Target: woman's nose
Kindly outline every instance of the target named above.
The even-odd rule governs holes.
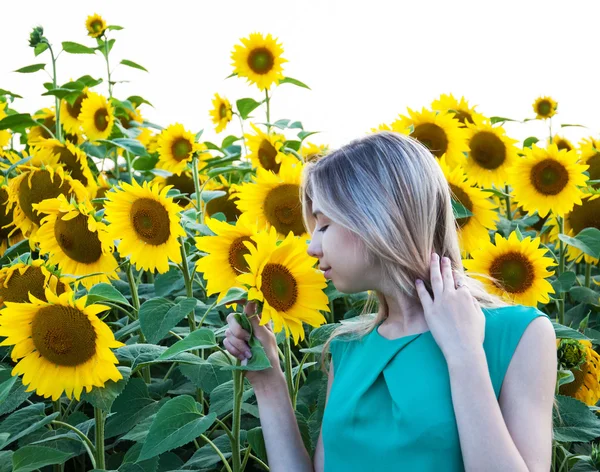
[[[310,256],[318,258],[321,257],[322,253],[320,245],[313,237],[307,249],[307,252]]]

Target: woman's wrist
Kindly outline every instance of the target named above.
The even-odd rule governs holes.
[[[284,373],[281,369],[277,369],[273,368],[270,373],[266,373],[259,379],[255,380],[252,384],[254,391],[256,396],[263,396],[267,394],[272,392],[281,387],[285,388],[287,392],[287,385]]]

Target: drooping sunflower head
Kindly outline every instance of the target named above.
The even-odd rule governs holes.
[[[236,221],[242,214],[242,213],[235,203],[235,189],[225,179],[221,178],[220,182],[216,182],[210,186],[209,190],[225,192],[225,194],[211,199],[206,204],[205,211],[208,218],[219,213],[225,214],[226,221]]]
[[[469,177],[482,186],[491,187],[492,184],[502,188],[506,183],[509,176],[508,171],[518,158],[517,149],[515,145],[517,141],[508,137],[501,126],[494,127],[488,122],[475,117],[474,124],[467,123],[468,133],[468,145],[470,149],[464,168]]]
[[[227,125],[232,119],[232,107],[230,102],[226,98],[218,96],[220,95],[216,93],[212,101],[213,108],[210,112],[210,116],[213,123],[216,125],[215,130],[218,134],[219,133],[224,130]]]
[[[24,236],[34,240],[43,216],[32,206],[47,199],[55,198],[61,195],[74,198],[80,202],[88,198],[88,192],[82,184],[65,173],[63,167],[47,165],[40,168],[28,166],[19,166],[20,174],[11,180],[8,188],[9,198],[9,204],[13,210],[15,225],[20,229]]]
[[[241,77],[245,77],[249,83],[253,83],[257,85],[260,90],[270,89],[273,84],[284,78],[282,64],[288,61],[281,56],[283,53],[283,47],[269,33],[266,37],[260,33],[251,33],[248,38],[241,38],[241,45],[235,45],[231,56],[234,73]]]
[[[178,175],[174,174],[166,176],[157,175],[151,182],[154,183],[161,189],[167,186],[176,190],[185,196],[174,197],[174,201],[183,208],[189,207],[190,203],[190,196],[195,193],[195,188],[192,173],[187,170]]]
[[[167,186],[160,190],[156,184],[150,185],[145,181],[141,187],[135,180],[133,184],[121,183],[121,189],[106,194],[105,217],[109,223],[108,231],[112,240],[120,240],[118,248],[119,252],[122,257],[128,256],[138,269],[153,270],[163,273],[169,271],[169,260],[181,264],[181,255],[178,237],[184,236],[185,232],[179,222],[179,206],[167,194],[171,187]]]
[[[80,282],[88,289],[99,283],[109,283],[111,278],[116,279],[117,262],[112,253],[113,245],[106,231],[106,225],[96,219],[94,206],[87,201],[79,203],[69,201],[62,195],[57,198],[45,200],[38,204],[34,204],[35,209],[45,215],[37,235],[41,254],[49,254],[49,263],[58,265],[62,272],[76,276],[84,276]]]
[[[185,170],[187,165],[192,159],[194,153],[206,151],[207,149],[205,145],[197,142],[194,134],[183,127],[183,125],[176,123],[163,130],[158,138],[157,144],[159,156],[159,161],[157,167],[166,170],[178,175]]]
[[[440,97],[432,102],[431,107],[435,111],[452,113],[457,120],[464,126],[468,123],[472,124],[475,123],[475,117],[482,119],[485,118],[475,110],[476,106],[469,106],[468,101],[463,97],[458,100],[451,94],[441,94]]]
[[[260,168],[257,171],[255,182],[243,184],[237,196],[237,206],[243,213],[247,213],[251,220],[258,222],[259,229],[274,227],[279,234],[284,237],[290,232],[298,236],[306,236],[302,215],[302,206],[300,198],[300,185],[303,165],[297,160],[295,164],[287,163],[282,164],[280,171],[278,175]]]
[[[253,244],[252,236],[257,232],[257,228],[245,214],[236,221],[235,226],[212,218],[207,219],[206,223],[216,236],[204,236],[196,238],[196,246],[198,250],[207,254],[196,263],[196,270],[202,273],[207,282],[207,295],[219,294],[218,301],[222,299],[230,288],[242,285],[235,279],[238,275],[248,272],[248,264],[244,256],[250,252],[243,242],[249,242]]]
[[[20,262],[0,269],[0,307],[6,302],[25,303],[29,301],[29,293],[42,301],[47,301],[45,293],[46,289],[50,289],[54,293],[58,295],[71,290],[69,283],[70,279],[63,277],[58,277],[51,272],[42,259],[37,259],[28,264]]]
[[[533,104],[533,109],[536,114],[536,119],[545,119],[550,118],[557,113],[557,109],[558,103],[549,96],[545,96],[537,99]]]
[[[61,109],[60,120],[63,127],[67,133],[78,134],[81,129],[81,123],[79,119],[82,103],[87,97],[88,88],[86,87],[82,92],[75,100],[72,104],[65,100],[61,100]]]
[[[277,232],[272,227],[271,230],[258,233],[252,237],[256,245],[249,242],[244,242],[250,253],[244,256],[248,264],[248,273],[239,275],[236,280],[248,288],[248,299],[264,302],[260,324],[264,325],[273,320],[275,333],[285,329],[286,336],[292,335],[296,344],[304,338],[303,322],[315,327],[327,322],[320,311],[329,312],[328,299],[323,290],[327,285],[322,273],[314,268],[317,260],[307,254],[306,242],[290,233],[279,245]]]
[[[574,145],[567,139],[564,137],[558,135],[554,135],[551,140],[552,141],[548,140],[548,144],[552,144],[552,143],[556,145],[559,151],[564,149],[568,151],[572,151],[576,149]]]
[[[575,204],[581,204],[582,188],[589,178],[583,173],[589,166],[578,163],[578,157],[575,151],[559,150],[555,144],[551,144],[545,149],[538,147],[534,144],[531,148],[524,148],[525,157],[516,161],[514,165],[509,169],[509,174],[513,188],[513,194],[517,202],[527,211],[532,214],[537,210],[539,215],[543,218],[550,210],[556,215],[561,216],[570,211]]]
[[[111,134],[115,119],[114,116],[114,110],[112,106],[105,97],[96,93],[89,91],[85,99],[82,100],[81,109],[78,119],[81,123],[84,132],[90,141],[95,141],[101,139],[107,139]]]
[[[246,134],[245,137],[250,157],[253,167],[259,168],[278,173],[282,162],[286,160],[295,160],[280,151],[286,138],[283,135],[271,132],[268,134],[262,132],[256,125],[250,124],[256,134]]]
[[[59,399],[63,392],[70,398],[75,397],[78,401],[84,388],[89,392],[95,387],[103,387],[108,380],[118,381],[123,377],[116,367],[118,362],[111,349],[123,346],[121,342],[117,341],[109,327],[97,317],[98,313],[108,310],[107,306],[93,304],[86,306],[87,296],[74,300],[74,292],[66,292],[58,296],[48,289],[45,292],[46,301],[30,296],[30,303],[6,303],[6,307],[0,311],[0,336],[6,337],[0,344],[6,346],[14,346],[11,355],[12,359],[18,362],[12,371],[12,375],[22,375],[23,384],[28,386],[27,391],[35,390],[38,395],[55,400]]]
[[[507,240],[498,233],[495,234],[495,245],[488,241],[480,241],[480,250],[476,250],[471,253],[472,259],[463,259],[463,265],[469,272],[471,276],[482,280],[491,292],[502,297],[511,302],[535,307],[538,303],[549,303],[549,294],[555,291],[547,280],[553,273],[546,269],[550,266],[555,265],[553,259],[545,256],[547,250],[541,247],[539,238],[532,239],[529,237],[519,240],[514,231]]]
[[[585,164],[589,166],[588,170],[590,181],[600,180],[600,142],[593,138],[584,138],[580,144],[581,163]],[[592,183],[589,184],[593,187],[591,188],[600,189],[600,182]]]
[[[87,17],[86,22],[86,29],[90,37],[97,38],[103,35],[107,27],[105,20],[98,14],[94,13],[94,14]]]
[[[398,120],[392,124],[392,129],[404,129],[409,128],[411,131],[410,136],[425,145],[436,158],[440,158],[445,155],[447,163],[452,167],[464,164],[465,154],[469,149],[467,142],[467,133],[458,120],[454,118],[454,114],[447,112],[435,112],[423,108],[421,112],[414,111],[409,108],[408,111],[409,116],[401,115]]]
[[[561,385],[559,389],[559,394],[570,396],[579,400],[590,406],[595,405],[600,398],[600,355],[594,350],[590,341],[585,340],[557,339],[557,356],[561,367],[571,370],[574,376],[574,380],[569,383]]]

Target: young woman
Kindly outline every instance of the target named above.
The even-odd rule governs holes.
[[[305,224],[313,236],[307,252],[319,260],[320,267],[340,292],[353,293],[371,290],[379,300],[379,312],[340,325],[324,347],[332,352],[325,411],[320,435],[313,461],[303,445],[278,357],[275,338],[268,324],[261,327],[252,302],[245,306],[257,338],[262,343],[273,367],[264,371],[246,373],[256,395],[271,471],[337,471],[549,471],[552,442],[552,412],[556,375],[556,339],[550,319],[535,308],[507,304],[485,291],[481,283],[464,274],[449,187],[433,155],[414,139],[386,131],[358,139],[306,167],[303,180],[303,207]],[[241,359],[248,358],[248,334],[230,315],[224,345],[231,354]]]

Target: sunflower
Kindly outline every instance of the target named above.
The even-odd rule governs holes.
[[[43,216],[34,209],[33,205],[47,199],[55,198],[62,194],[68,197],[74,196],[79,201],[87,200],[88,192],[82,184],[65,173],[62,166],[52,166],[48,165],[41,168],[30,166],[18,166],[20,174],[11,180],[8,188],[9,204],[13,212],[14,223],[21,231],[25,237],[35,240],[35,234],[41,223]]]
[[[7,130],[0,130],[0,148],[1,148],[7,145],[10,141],[11,137],[11,133]],[[6,102],[1,102],[0,100],[0,120],[4,119],[7,115],[5,111],[7,104]]]
[[[547,250],[540,247],[540,238],[527,237],[520,241],[513,231],[506,240],[499,233],[495,233],[495,245],[488,241],[480,241],[480,249],[471,253],[472,259],[463,260],[464,267],[470,272],[472,277],[481,279],[488,288],[490,292],[498,295],[513,303],[531,306],[536,306],[538,302],[549,303],[549,294],[555,291],[546,279],[554,273],[547,270],[548,266],[555,265],[553,259],[545,256]],[[495,279],[493,282],[489,277]]]
[[[81,110],[78,119],[81,123],[82,128],[87,137],[90,141],[94,141],[102,139],[107,139],[111,134],[115,119],[114,116],[114,110],[111,104],[101,95],[89,91],[86,98],[81,102]]]
[[[470,212],[474,215],[463,218],[456,219],[459,228],[458,232],[461,249],[469,253],[479,248],[481,241],[489,241],[489,229],[495,229],[495,222],[498,218],[496,211],[497,205],[492,202],[489,198],[489,194],[473,186],[473,182],[469,181],[462,168],[458,166],[451,170],[445,162],[445,157],[438,161],[447,180],[454,199],[458,200]]]
[[[584,228],[595,228],[600,230],[600,200],[599,196],[583,197],[581,204],[575,205],[571,211],[565,214],[563,222],[563,234],[573,237],[580,233]],[[599,263],[599,259],[584,253],[579,249],[568,244],[567,249],[567,259],[579,262],[584,258],[586,262],[594,265]],[[559,226],[557,219],[554,217],[549,220],[549,225],[551,225],[550,236],[551,241],[558,242]]]
[[[64,293],[71,290],[70,285],[71,279],[64,277],[58,277],[51,272],[41,259],[36,259],[29,264],[19,263],[0,269],[0,306],[6,302],[25,303],[29,302],[29,293],[42,301],[47,301],[45,294],[47,288],[57,295]]]
[[[14,227],[13,218],[13,211],[9,204],[9,196],[8,187],[5,183],[5,178],[0,176],[0,256],[11,244],[9,237]]]
[[[578,157],[576,151],[558,150],[555,144],[548,145],[547,149],[539,148],[535,144],[530,148],[524,148],[525,158],[517,160],[509,171],[515,200],[530,213],[537,211],[542,218],[551,210],[556,216],[561,216],[570,211],[575,204],[581,204],[582,191],[580,187],[586,185],[588,178],[583,172],[589,167],[578,163]]]
[[[437,113],[423,108],[421,112],[415,111],[408,108],[408,116],[401,115],[392,125],[392,130],[408,128],[412,130],[410,135],[428,148],[435,157],[440,158],[445,155],[446,161],[452,168],[459,164],[462,165],[465,159],[465,154],[469,149],[467,142],[467,132],[458,120],[454,118],[454,114],[447,112],[443,112]]]
[[[320,311],[329,312],[328,297],[322,290],[328,285],[321,272],[313,268],[318,260],[307,254],[306,243],[291,233],[279,244],[276,230],[272,227],[270,230],[261,232],[252,237],[257,246],[247,241],[243,243],[251,252],[244,256],[247,263],[249,272],[238,276],[237,281],[249,288],[248,299],[264,302],[260,324],[264,325],[273,320],[275,333],[284,329],[287,337],[292,334],[295,344],[304,339],[303,322],[315,327],[327,322]]]
[[[557,354],[558,360],[562,367],[570,370],[574,375],[574,380],[570,383],[561,385],[559,389],[559,394],[570,396],[579,400],[590,406],[594,406],[600,398],[600,357],[596,351],[592,348],[591,342],[587,340],[557,339]]]
[[[103,35],[107,27],[105,20],[98,14],[94,13],[94,14],[87,17],[86,22],[86,28],[90,37],[97,38]]]
[[[227,221],[236,221],[240,217],[242,213],[234,201],[236,189],[234,186],[229,184],[223,176],[219,176],[221,180],[217,181],[213,180],[207,185],[206,189],[214,191],[222,191],[226,194],[212,199],[207,202],[205,208],[206,217],[209,218],[218,213],[221,213],[225,215]]]
[[[309,142],[305,142],[299,151],[305,162],[309,162],[317,160],[327,154],[329,147],[326,145],[317,145]]]
[[[55,115],[54,109],[44,108],[33,115],[33,119],[37,121],[42,120],[43,127],[41,126],[34,126],[29,129],[27,140],[30,145],[36,144],[45,140],[53,138],[53,135],[48,132],[49,129],[53,134],[56,128]]]
[[[166,185],[180,192],[185,196],[178,197],[174,197],[174,201],[182,208],[189,208],[191,203],[190,199],[191,195],[195,193],[195,188],[192,173],[188,170],[184,170],[180,175],[172,174],[167,176],[157,175],[151,182],[157,184],[158,188],[163,189]]]
[[[559,151],[560,150],[567,149],[565,150],[570,151],[577,149],[575,147],[570,141],[563,137],[558,135],[553,135],[551,142],[549,138],[548,143],[548,145],[552,143],[556,145]]]
[[[57,296],[47,288],[45,292],[46,302],[30,295],[30,303],[6,303],[6,307],[0,311],[0,336],[7,337],[0,344],[5,346],[14,345],[11,355],[13,361],[19,361],[12,371],[12,375],[23,375],[22,382],[29,387],[26,391],[35,391],[38,395],[58,400],[64,391],[69,399],[75,397],[78,401],[83,388],[89,393],[94,386],[103,388],[107,380],[119,381],[123,377],[116,367],[118,361],[111,350],[125,345],[116,340],[110,328],[97,317],[98,313],[108,310],[107,306],[96,304],[86,306],[87,296],[74,300],[74,292],[67,292]]]
[[[589,166],[588,171],[590,180],[600,180],[600,142],[592,138],[584,138],[580,143],[580,162]],[[600,182],[590,184],[593,188],[600,189]]]
[[[221,97],[216,93],[212,101],[213,107],[210,111],[210,115],[212,122],[216,125],[215,130],[218,134],[219,133],[224,130],[227,125],[232,119],[232,107],[229,101],[225,98]]]
[[[135,264],[136,268],[153,271],[155,268],[160,274],[169,271],[169,260],[179,264],[181,260],[180,246],[177,238],[186,234],[179,222],[179,213],[180,209],[173,199],[166,196],[170,187],[166,186],[160,192],[156,184],[150,185],[145,181],[141,187],[134,179],[133,184],[121,183],[121,189],[105,194],[108,200],[105,204],[105,216],[110,224],[108,231],[112,240],[121,240],[118,249],[122,257],[129,256],[131,263]]]
[[[75,100],[73,104],[71,104],[66,100],[61,100],[60,111],[61,109],[60,120],[62,125],[66,132],[73,134],[78,134],[81,129],[81,122],[79,121],[79,117],[83,101],[87,98],[88,89],[87,86]]]
[[[256,221],[260,229],[274,227],[284,238],[290,231],[299,236],[308,237],[303,223],[300,196],[300,188],[302,165],[297,160],[295,164],[283,163],[278,175],[263,169],[259,168],[253,183],[246,183],[242,185],[240,191],[236,195],[238,199],[236,205],[243,213],[247,213],[252,221]]]
[[[452,113],[457,120],[464,126],[468,123],[474,124],[476,117],[482,120],[486,118],[479,113],[475,110],[476,106],[469,106],[468,101],[463,97],[461,97],[459,102],[452,94],[447,95],[442,93],[440,97],[432,102],[431,107],[435,111]]]
[[[515,145],[517,141],[508,137],[502,127],[495,127],[475,116],[473,124],[467,122],[469,152],[468,157],[464,165],[465,171],[469,177],[482,186],[489,187],[493,184],[498,187],[503,187],[508,179],[508,170],[518,159],[517,149]]]
[[[67,171],[72,178],[82,183],[88,190],[90,198],[94,198],[98,187],[93,174],[89,167],[86,153],[83,150],[69,142],[62,143],[54,139],[49,139],[40,144],[35,151],[35,156],[29,163],[37,167],[43,164],[49,164],[53,165],[60,164],[64,166],[65,171]]]
[[[186,168],[187,163],[191,161],[194,153],[208,150],[205,145],[196,142],[195,135],[191,132],[184,129],[183,125],[176,123],[163,130],[158,139],[158,146],[159,160],[157,167],[171,172],[178,175]]]
[[[287,155],[280,151],[286,138],[283,135],[275,133],[266,134],[253,124],[251,126],[255,132],[255,135],[249,134],[244,135],[249,152],[249,157],[254,168],[261,168],[278,174],[282,162],[287,161],[294,162],[296,159]]]
[[[288,61],[280,56],[284,53],[281,45],[277,43],[277,38],[273,38],[270,33],[265,37],[260,33],[253,33],[247,38],[240,39],[242,45],[235,45],[231,56],[234,73],[241,77],[245,77],[248,82],[256,84],[260,90],[269,89],[273,83],[278,83],[279,80],[284,78],[282,64]]]
[[[558,103],[548,96],[537,98],[533,105],[533,109],[536,114],[536,119],[545,119],[550,118],[556,114]]]
[[[257,232],[257,228],[245,214],[237,220],[235,226],[212,218],[207,218],[206,223],[215,236],[204,236],[196,238],[196,246],[198,250],[208,254],[201,258],[196,264],[196,271],[202,273],[207,283],[207,292],[209,296],[219,292],[218,301],[222,299],[230,288],[242,285],[235,279],[238,275],[248,272],[248,264],[244,256],[250,252],[243,242],[252,242],[251,237]]]
[[[76,204],[69,201],[62,195],[57,198],[46,200],[33,206],[38,212],[46,214],[37,235],[39,241],[40,253],[49,255],[49,264],[58,265],[62,272],[76,276],[87,276],[80,281],[88,290],[94,285],[100,283],[109,283],[111,279],[117,279],[116,271],[118,265],[112,253],[113,245],[106,231],[106,225],[96,220],[94,207],[87,201]]]

